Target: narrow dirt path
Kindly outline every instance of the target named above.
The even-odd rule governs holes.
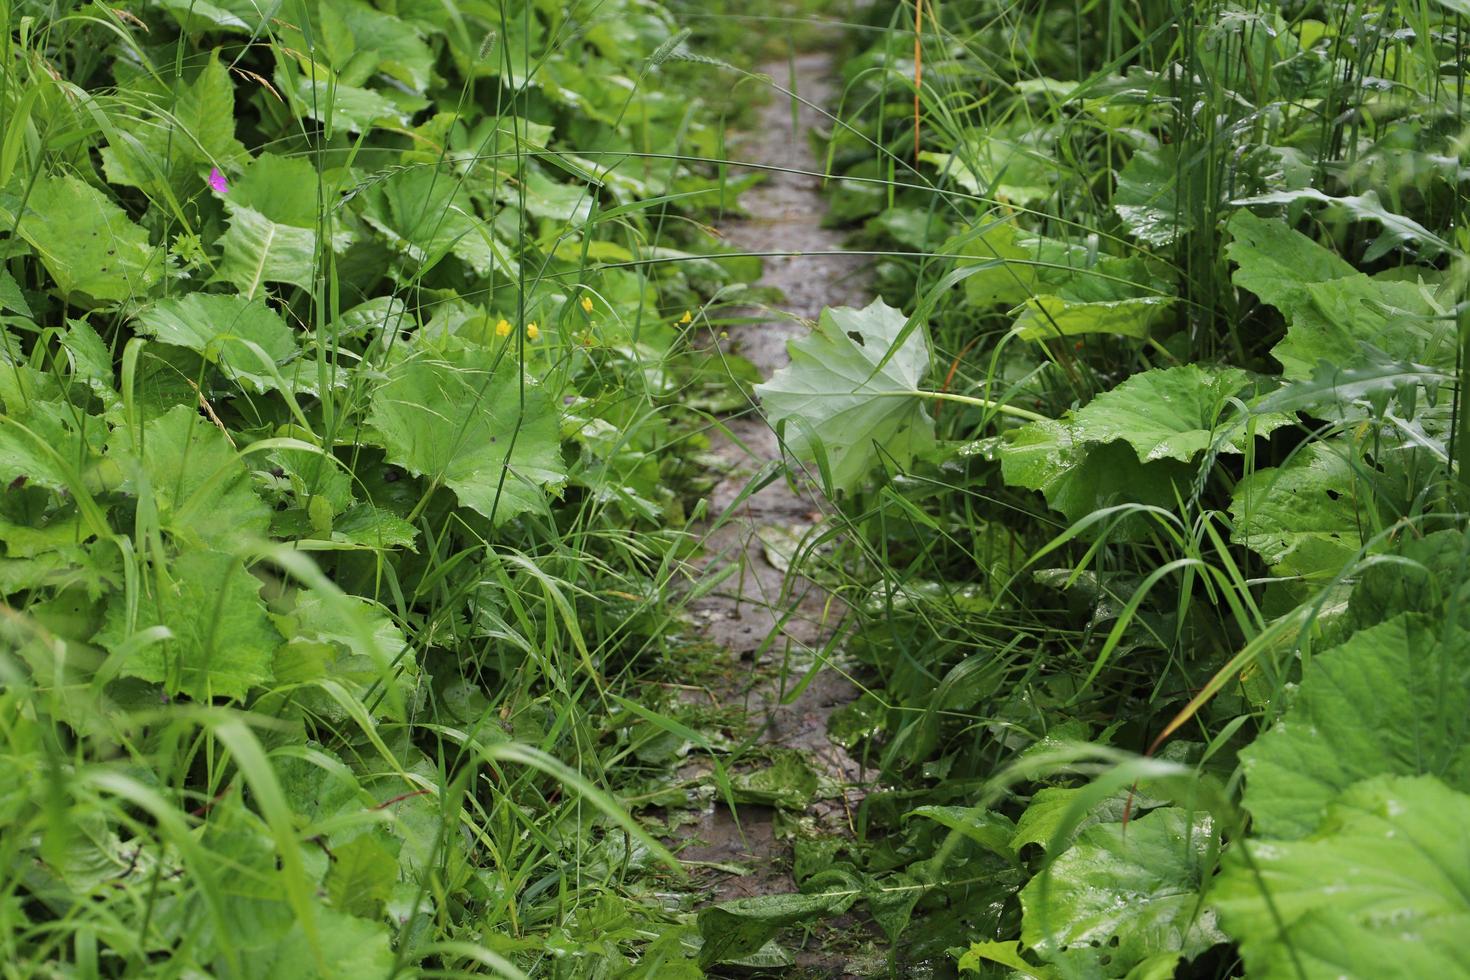
[[[766,750],[793,750],[819,777],[821,792],[805,814],[816,828],[839,833],[849,828],[862,768],[826,735],[831,712],[857,698],[858,690],[834,665],[826,665],[789,705],[780,702],[822,655],[841,618],[841,609],[817,584],[787,576],[779,555],[822,519],[817,498],[778,479],[742,502],[730,519],[707,533],[703,577],[727,575],[714,593],[690,605],[706,639],[729,652],[728,684],[713,693],[724,703],[741,703],[756,739]],[[792,100],[777,91],[762,110],[754,130],[737,138],[731,158],[806,173],[770,172],[764,182],[741,197],[749,218],[729,221],[720,229],[730,243],[746,251],[791,253],[767,259],[759,285],[778,288],[785,298],[779,310],[755,311],[751,322],[729,328],[727,349],[752,361],[765,378],[787,363],[786,341],[806,334],[824,306],[866,304],[868,295],[861,257],[825,254],[842,248],[842,233],[821,227],[827,207],[814,173],[822,168],[809,139],[810,130],[826,128],[819,111],[801,104],[793,131]],[[735,814],[718,802],[679,835],[692,842],[680,852],[687,861],[748,868],[746,875],[714,875],[704,883],[715,901],[796,891],[790,872],[791,845],[780,838],[776,810],[742,803]],[[717,436],[713,449],[723,464],[723,477],[710,495],[710,514],[724,514],[747,488],[753,475],[782,456],[776,435],[753,408],[726,421],[731,437]],[[759,70],[812,104],[825,107],[833,102],[833,57],[826,53],[809,53],[788,61],[768,62]],[[806,954],[799,961],[817,967]]]

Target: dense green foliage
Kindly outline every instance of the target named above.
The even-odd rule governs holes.
[[[804,934],[876,949],[872,974],[1060,978],[1463,976],[1470,919],[1470,674],[1466,334],[1465,3],[924,2],[922,6],[600,0],[24,2],[0,7],[0,707],[0,975],[11,977],[704,976],[790,966],[779,943]],[[760,755],[737,718],[671,694],[711,668],[684,616],[712,415],[744,407],[754,383],[799,478],[824,490],[831,513],[783,557],[848,610],[837,637],[864,689],[830,726],[873,776],[845,836],[817,835],[799,818],[819,780],[794,753]],[[724,165],[726,127],[757,94],[745,68],[815,38],[813,21],[842,20],[848,51],[825,152],[832,221],[874,258],[875,303],[827,311],[771,379],[710,346],[708,330],[754,299],[759,261],[733,252],[708,229],[756,178]],[[683,811],[718,796],[778,808],[799,893],[704,905],[670,849]],[[688,754],[714,761],[707,776],[677,771]]]
[[[831,554],[811,548],[806,570],[845,597],[857,616],[849,643],[871,670],[869,690],[842,722],[892,789],[868,796],[848,862],[875,885],[927,885],[909,916],[885,922],[900,971],[960,951],[959,969],[1000,977],[1460,976],[1470,969],[1456,936],[1470,914],[1453,814],[1470,804],[1464,742],[1470,646],[1459,609],[1467,579],[1461,371],[1467,262],[1463,8],[1456,4],[1013,4],[961,0],[925,6],[919,119],[914,114],[913,10],[874,10],[876,32],[857,33],[832,161],[834,220],[862,225],[856,240],[879,253],[879,287],[896,310],[849,336],[879,370],[853,381],[901,416],[908,436],[894,442],[895,416],[840,415],[841,439],[813,445],[829,416],[787,398],[830,380],[799,358],[770,385],[765,405],[793,436],[788,445],[843,504]]]
[[[626,754],[635,717],[609,710],[608,691],[671,642],[669,589],[678,571],[702,410],[730,399],[729,381],[705,371],[691,342],[705,298],[756,277],[752,260],[705,258],[723,250],[702,222],[732,204],[740,182],[686,160],[719,157],[733,71],[688,65],[683,30],[667,10],[646,0],[442,4],[146,2],[119,5],[7,3],[0,63],[0,215],[6,234],[0,277],[0,576],[5,704],[0,969],[6,975],[372,976],[537,971],[599,929],[584,918],[625,873],[630,831],[653,861],[673,861],[614,801],[608,770]]]

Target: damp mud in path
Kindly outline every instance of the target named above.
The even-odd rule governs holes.
[[[821,789],[805,814],[807,825],[828,833],[848,833],[861,795],[862,767],[826,735],[829,716],[859,695],[831,644],[843,609],[817,585],[786,574],[782,556],[821,520],[822,505],[814,493],[794,491],[782,475],[742,501],[753,477],[782,459],[777,437],[753,405],[748,411],[723,419],[729,435],[714,431],[712,449],[721,462],[720,479],[710,496],[708,514],[725,518],[706,528],[699,580],[719,584],[689,607],[704,639],[726,652],[725,681],[710,693],[726,707],[742,706],[750,734],[759,748],[794,751],[818,776]],[[775,288],[784,298],[729,327],[725,348],[753,362],[764,379],[788,363],[786,342],[806,334],[825,306],[864,305],[870,299],[863,257],[842,255],[842,233],[822,227],[827,210],[810,133],[826,130],[831,121],[819,110],[835,103],[834,59],[830,53],[810,53],[764,65],[759,71],[801,97],[793,128],[793,99],[774,90],[752,129],[731,139],[730,159],[776,168],[740,198],[747,217],[725,221],[719,230],[729,243],[746,252],[768,254],[759,286]],[[735,814],[718,801],[695,822],[679,829],[680,858],[703,871],[697,880],[713,901],[795,892],[789,840],[780,839],[777,815],[770,807],[740,804]],[[846,974],[841,956],[820,952],[798,953],[798,964],[830,977]],[[782,702],[820,659],[823,665],[794,699]],[[733,866],[746,870],[742,875],[714,870]]]

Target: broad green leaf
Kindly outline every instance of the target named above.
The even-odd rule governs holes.
[[[1013,306],[1023,302],[1034,293],[1040,275],[1036,263],[1040,257],[1040,240],[1024,240],[1014,221],[998,221],[961,243],[951,243],[943,250],[950,253],[959,251],[976,257],[976,261],[957,260],[956,265],[961,268],[1002,259],[1003,264],[977,270],[964,279],[964,288],[967,300],[978,306],[987,307],[999,304]]]
[[[271,682],[273,654],[282,640],[271,624],[259,595],[261,583],[237,557],[213,551],[190,550],[172,560],[157,592],[141,600],[132,630],[128,630],[126,596],[119,591],[109,601],[105,624],[93,642],[110,649],[119,649],[135,633],[160,624],[172,634],[171,640],[145,645],[132,644],[120,671],[125,675],[163,684],[170,693],[183,693],[206,704],[213,697],[243,698],[250,689]]]
[[[257,392],[278,387],[257,354],[245,345],[257,345],[276,365],[282,365],[300,353],[291,330],[281,318],[260,299],[250,300],[237,294],[222,295],[190,293],[180,297],[161,300],[138,315],[136,322],[140,332],[151,335],[162,342],[194,350],[210,361],[219,363],[227,376],[245,382]]]
[[[250,35],[262,32],[269,20],[281,6],[281,0],[218,0],[212,3],[207,0],[153,0],[154,4],[167,10],[175,17],[186,32],[195,33],[218,31]]]
[[[1360,367],[1344,369],[1325,361],[1318,362],[1310,379],[1292,382],[1258,400],[1251,409],[1257,414],[1279,412],[1308,412],[1319,418],[1359,418],[1382,414],[1382,409],[1395,397],[1403,404],[1417,398],[1416,389],[1421,388],[1437,397],[1439,386],[1450,383],[1452,375],[1422,365],[1376,357],[1373,362]],[[1412,412],[1405,411],[1404,415],[1414,417]]]
[[[834,487],[851,491],[880,460],[891,459],[902,468],[933,441],[933,423],[918,395],[918,384],[929,368],[929,345],[922,327],[912,331],[895,351],[894,347],[906,322],[902,313],[877,299],[865,309],[830,308],[823,311],[817,328],[809,337],[789,342],[790,364],[755,389],[772,424],[777,426],[791,452],[802,461],[816,460],[818,447],[825,451]]]
[[[377,841],[372,833],[364,833],[333,851],[335,861],[326,879],[326,887],[333,906],[342,911],[369,919],[377,918],[398,877],[398,863],[396,857]]]
[[[270,510],[253,489],[247,468],[222,432],[190,406],[178,406],[144,425],[141,444],[135,443],[129,428],[115,428],[109,441],[113,458],[125,458],[136,471],[129,475],[123,489],[139,494],[145,481],[162,526],[180,540],[224,548],[241,540],[264,536],[270,520]]]
[[[441,482],[454,491],[460,503],[499,523],[522,513],[546,510],[547,494],[567,478],[559,447],[559,414],[547,394],[523,376],[511,357],[498,360],[495,351],[476,347],[460,347],[403,357],[389,368],[386,381],[373,392],[369,421],[380,433],[390,460],[421,476]]]
[[[12,275],[6,270],[0,268],[0,310],[8,310],[26,317],[34,316],[19,285]]]
[[[1226,226],[1234,240],[1226,247],[1226,255],[1239,266],[1233,281],[1285,312],[1291,312],[1277,300],[1295,303],[1303,283],[1328,281],[1355,275],[1356,271],[1352,265],[1280,221],[1263,219],[1247,211],[1237,211]]]
[[[231,187],[227,198],[230,208],[242,207],[251,209],[272,222],[307,229],[315,229],[322,204],[318,202],[321,180],[315,168],[307,158],[298,156],[283,156],[266,153],[254,159],[244,173]]]
[[[1237,368],[1211,368],[1190,364],[1164,369],[1154,369],[1134,375],[1115,388],[1100,395],[1073,413],[1074,438],[1097,442],[1125,441],[1132,446],[1143,463],[1165,458],[1188,462],[1206,449],[1239,454],[1253,436],[1263,436],[1294,420],[1289,414],[1255,415],[1248,427],[1241,403],[1253,398],[1260,380]]]
[[[1190,958],[1224,939],[1215,924],[1213,912],[1205,909],[1199,890],[1212,865],[1216,836],[1209,816],[1172,807],[1156,810],[1128,824],[1126,834],[1122,824],[1101,824],[1084,831],[1073,846],[1058,857],[1022,890],[1022,942],[1046,960],[1070,947],[1097,943],[1110,954],[1106,975],[1121,976],[1138,963],[1162,951],[1177,950]]]
[[[244,976],[249,980],[274,980],[287,977],[313,978],[317,980],[363,980],[391,976],[394,971],[394,958],[389,930],[381,921],[370,921],[321,906],[316,906],[316,934],[321,948],[315,952],[305,930],[298,921],[282,940],[260,950],[253,951],[246,961],[248,966]]]
[[[1003,129],[992,133],[972,133],[962,151],[952,154],[925,151],[920,154],[920,159],[937,167],[941,173],[972,194],[987,195],[1001,201],[1026,206],[1051,196],[1060,173],[1045,132],[1023,132],[1015,136]]]
[[[591,214],[592,192],[585,186],[554,181],[538,171],[529,171],[523,187],[502,186],[498,195],[502,202],[518,207],[524,206],[525,211],[535,216],[569,224],[582,224]]]
[[[1351,595],[1349,612],[1353,626],[1359,629],[1376,625],[1405,612],[1421,612],[1445,619],[1446,627],[1443,637],[1447,639],[1470,629],[1470,604],[1464,601],[1470,594],[1470,581],[1461,571],[1470,559],[1470,537],[1460,530],[1446,529],[1419,536],[1400,536],[1392,560],[1378,561],[1362,569]]]
[[[382,609],[366,599],[348,595],[331,604],[315,593],[302,593],[290,613],[273,617],[276,626],[289,640],[276,653],[274,669],[278,682],[300,684],[328,678],[365,703],[371,714],[403,721],[404,705],[412,700],[419,673],[403,634]],[[292,697],[321,717],[346,721],[346,712],[333,699],[318,690],[295,691]]]
[[[86,320],[68,320],[67,331],[61,342],[67,352],[73,377],[82,380],[106,399],[115,398],[112,355],[102,339]]]
[[[172,92],[155,92],[144,81],[142,90],[129,95],[141,105],[121,118],[106,147],[101,150],[104,170],[110,182],[140,188],[153,199],[181,198],[197,191],[213,166],[231,173],[249,158],[246,149],[235,137],[235,97],[229,71],[214,53],[191,81],[176,83],[177,99]]]
[[[1046,848],[1068,817],[1077,797],[1084,790],[1070,787],[1044,787],[1035,793],[1026,809],[1017,820],[1014,833],[1009,842],[1010,849],[1017,852],[1030,843]],[[1099,823],[1121,821],[1128,804],[1128,795],[1121,794],[1105,800],[1086,814],[1072,831],[1072,839],[1083,830]],[[1136,799],[1133,808],[1134,814],[1141,810]]]
[[[136,224],[102,192],[73,176],[45,178],[36,182],[16,231],[31,245],[69,303],[91,307],[142,297],[161,279],[164,261],[158,250],[150,244],[147,232]],[[15,218],[0,206],[0,215],[8,224]]]
[[[412,525],[390,512],[366,503],[359,503],[336,517],[333,522],[333,539],[374,548],[405,548],[416,551],[414,546],[418,532]]]
[[[13,405],[7,400],[4,413],[0,415],[0,488],[11,487],[19,481],[45,487],[52,490],[74,492],[79,488],[70,486],[69,476],[84,477],[101,448],[106,428],[102,420],[89,416],[66,402],[31,400],[28,405]],[[0,371],[9,372],[12,368],[4,367]]]
[[[364,84],[374,69],[395,79],[419,94],[423,94],[433,80],[434,53],[425,42],[420,31],[412,24],[355,0],[342,0],[330,5],[349,32],[355,49],[351,54],[359,56],[360,64],[354,65],[352,84]]]
[[[869,913],[874,921],[882,930],[889,943],[895,943],[911,923],[914,910],[925,891],[926,881],[922,881],[907,873],[899,872],[871,882],[864,895]]]
[[[981,972],[983,964],[996,963],[1009,969],[1019,976],[1033,980],[1051,980],[1056,974],[1050,967],[1035,966],[1027,962],[1022,955],[1022,947],[1019,941],[1003,942],[989,941],[985,942],[972,942],[967,950],[960,955],[956,968],[961,972]]]
[[[375,90],[362,88],[339,82],[329,82],[325,77],[314,79],[298,74],[294,85],[285,88],[300,113],[311,120],[353,133],[365,133],[381,122],[397,128],[407,126],[412,115]],[[278,71],[277,82],[283,81]],[[318,74],[326,74],[323,68]]]
[[[836,894],[791,894],[767,895],[724,902],[702,910],[698,916],[698,926],[704,941],[699,957],[700,965],[705,967],[738,960],[756,952],[781,929],[820,918],[841,913],[851,906],[857,897],[855,892],[845,890]]]
[[[1167,246],[1192,229],[1190,216],[1181,212],[1177,202],[1176,183],[1180,168],[1176,153],[1170,149],[1158,150],[1140,150],[1135,152],[1118,175],[1113,201],[1114,209],[1129,232],[1137,238],[1154,246]]]
[[[1431,256],[1444,251],[1454,251],[1453,246],[1412,219],[1389,211],[1384,207],[1375,191],[1369,190],[1360,195],[1333,197],[1311,187],[1275,192],[1231,202],[1236,205],[1285,204],[1307,201],[1324,205],[1327,217],[1340,217],[1356,221],[1371,221],[1381,225],[1382,233],[1364,255],[1364,262],[1374,262],[1395,246],[1415,241]]]
[[[1010,843],[1016,834],[1016,826],[1007,816],[979,807],[927,805],[918,807],[908,813],[906,820],[920,817],[930,819],[956,832],[985,849],[1010,861],[1015,861],[1015,852]]]
[[[1283,312],[1289,323],[1286,337],[1271,352],[1282,363],[1284,377],[1294,380],[1310,379],[1321,360],[1345,368],[1371,366],[1375,359],[1363,353],[1366,346],[1385,352],[1392,359],[1425,364],[1435,368],[1449,368],[1455,361],[1455,330],[1424,288],[1412,282],[1376,280],[1356,271],[1349,264],[1281,222],[1261,219],[1239,210],[1227,225],[1235,240],[1225,250],[1238,267],[1232,281]]]
[[[423,166],[394,174],[366,197],[374,206],[364,213],[365,220],[384,234],[393,248],[406,254],[426,272],[451,252],[471,266],[478,275],[487,275],[496,268],[505,273],[513,266],[505,247],[494,240],[491,225],[480,221],[461,177],[445,169]]]
[[[247,299],[255,299],[267,282],[292,284],[306,290],[312,290],[318,266],[316,233],[310,229],[274,222],[252,208],[226,202],[230,215],[229,228],[219,241],[225,255],[217,273],[218,278],[235,285]]]
[[[1470,654],[1465,633],[1457,632],[1449,643],[1442,642],[1442,626],[1429,616],[1404,614],[1357,633],[1340,646],[1314,656],[1305,669],[1299,691],[1286,715],[1241,754],[1246,781],[1244,804],[1251,812],[1253,834],[1276,838],[1300,838],[1316,829],[1328,804],[1353,782],[1379,775],[1435,775],[1461,791],[1470,790]]]
[[[1352,785],[1332,804],[1316,834],[1302,841],[1238,841],[1228,853],[1210,899],[1227,931],[1240,945],[1248,975],[1255,977],[1302,977],[1306,980],[1455,977],[1470,975],[1470,839],[1470,798],[1431,777],[1381,777]]]
[[[1372,492],[1355,470],[1364,465],[1344,441],[1306,443],[1283,466],[1254,470],[1236,484],[1230,507],[1235,539],[1251,549],[1284,574],[1318,577],[1336,575],[1360,550],[1362,529],[1372,526],[1366,508]]]
[[[1063,337],[1102,333],[1146,339],[1153,327],[1169,318],[1176,302],[1174,297],[1152,296],[1093,302],[1073,302],[1056,295],[1041,295],[1027,299],[1013,325],[1013,330],[1020,339],[1035,341]]]
[[[1005,482],[1042,492],[1050,506],[1075,522],[1106,506],[1127,503],[1139,503],[1172,509],[1193,478],[1194,468],[1167,458],[1142,464],[1134,450],[1121,442],[1089,444],[1076,426],[1062,420],[1028,424],[1007,434],[999,452]]]
[[[736,774],[732,781],[736,801],[802,810],[815,798],[818,788],[817,775],[796,752],[782,752],[768,765],[752,772]]]
[[[1066,250],[1057,258],[1065,260],[1066,269],[1044,269],[1043,276],[1051,286],[1048,290],[1069,303],[1122,303],[1129,300],[1146,299],[1154,301],[1161,306],[1174,301],[1177,288],[1177,273],[1163,261],[1139,254],[1123,257],[1103,255],[1091,260],[1084,249],[1081,256],[1074,255],[1076,246],[1065,246]],[[1139,316],[1165,316],[1163,309],[1151,315],[1140,309]],[[1051,243],[1053,248],[1064,247],[1059,243]],[[1129,307],[1119,305],[1120,311]]]
[[[190,158],[204,164],[233,168],[246,158],[247,150],[235,137],[235,103],[234,90],[229,71],[215,51],[192,82],[182,87],[173,114],[183,131],[176,139],[185,147]]]

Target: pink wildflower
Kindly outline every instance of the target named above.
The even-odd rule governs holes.
[[[225,177],[217,166],[211,169],[208,179],[208,183],[215,192],[222,194],[227,193],[229,189],[228,183]]]

